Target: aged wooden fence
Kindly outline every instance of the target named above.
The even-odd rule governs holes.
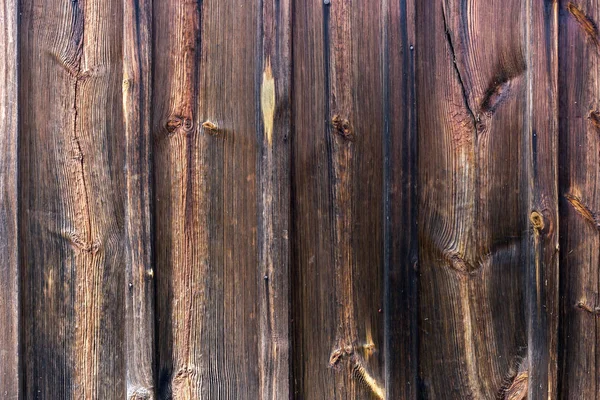
[[[594,0],[66,0],[0,0],[0,399],[9,399],[523,399],[600,399],[600,106],[600,1]]]

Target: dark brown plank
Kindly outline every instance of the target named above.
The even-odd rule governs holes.
[[[559,246],[558,191],[558,23],[558,3],[554,1],[541,1],[533,0],[527,2],[525,15],[528,92],[528,102],[525,116],[526,120],[525,139],[529,189],[528,196],[531,229],[527,287],[528,361],[527,370],[522,366],[515,379],[511,390],[515,391],[519,385],[525,389],[524,378],[528,378],[528,396],[532,399],[557,399],[557,360],[559,301],[559,283],[558,254]]]
[[[417,175],[417,132],[416,128],[414,47],[415,41],[415,2],[410,1],[385,1],[385,11],[383,44],[384,52],[384,92],[386,121],[384,141],[385,179],[384,208],[385,222],[385,271],[384,275],[385,295],[385,382],[387,399],[416,399],[418,391],[418,355],[417,284],[418,250],[416,179]]]
[[[262,3],[262,25],[259,34],[262,41],[262,76],[260,89],[261,123],[258,130],[259,157],[258,178],[258,191],[259,272],[264,276],[259,289],[260,307],[260,353],[259,366],[260,386],[259,391],[260,399],[290,399],[291,393],[290,382],[290,281],[289,227],[290,205],[290,161],[291,85],[291,0],[267,0]]]
[[[259,398],[259,288],[264,288],[264,271],[258,269],[258,203],[257,180],[259,119],[261,115],[260,92],[263,75],[259,30],[262,11],[258,3],[219,1],[185,2],[171,1],[154,1],[154,53],[153,124],[155,172],[158,344],[160,397],[186,398],[245,399]]]
[[[378,2],[362,1],[327,1],[323,4],[317,1],[295,3],[294,32],[294,163],[293,168],[294,267],[298,286],[294,292],[295,392],[299,398],[330,399],[384,397],[382,348],[383,342],[383,239],[383,135],[384,125],[383,104],[381,23],[383,19],[382,5]]]
[[[600,366],[598,308],[600,304],[599,292],[600,288],[600,237],[596,214],[600,209],[600,168],[598,112],[600,106],[598,102],[599,84],[598,62],[599,58],[598,34],[595,27],[600,19],[600,7],[596,0],[572,2],[560,1],[559,59],[560,137],[560,152],[561,237],[560,241],[561,255],[561,304],[560,383],[561,397],[571,399],[600,399]]]
[[[494,398],[503,395],[516,375],[525,355],[527,331],[525,321],[523,252],[528,224],[522,183],[524,111],[526,103],[525,66],[522,25],[523,9],[521,1],[488,2],[448,0],[433,4],[417,2],[417,68],[418,155],[419,218],[419,357],[423,396],[432,399]]]
[[[154,300],[154,282],[152,221],[151,164],[151,88],[152,44],[151,40],[152,20],[152,3],[148,0],[126,0],[123,5],[123,103],[125,134],[126,203],[125,208],[126,266],[126,295],[125,350],[128,399],[156,399],[154,360],[155,348],[154,343],[155,329]]]
[[[21,2],[20,37],[20,104],[27,104],[21,111],[20,167],[22,174],[20,241],[22,245],[23,291],[24,391],[24,398],[121,398],[125,396],[125,374],[122,339],[124,335],[124,256],[123,161],[124,149],[122,136],[122,25],[122,5],[121,1],[49,1],[27,0]]]
[[[18,229],[18,129],[17,125],[18,115],[18,45],[17,36],[18,2],[13,0],[4,0],[0,6],[0,17],[3,27],[0,31],[0,94],[0,172],[0,396],[4,399],[21,399],[20,382],[20,363],[22,358],[19,349],[19,292]]]

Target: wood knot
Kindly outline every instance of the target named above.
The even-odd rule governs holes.
[[[544,220],[542,214],[536,211],[533,211],[530,215],[530,220],[532,224],[534,230],[538,233],[544,229]]]
[[[205,131],[207,133],[210,135],[214,135],[218,134],[218,130],[219,130],[217,125],[209,120],[208,120],[204,122],[203,122],[201,126]]]
[[[576,305],[577,308],[592,314],[595,315],[600,315],[600,307],[592,307],[588,305],[584,302],[583,301],[579,301]]]
[[[193,378],[196,374],[196,368],[192,365],[188,365],[190,366],[185,366],[179,369],[173,379],[173,383],[176,385],[189,380]]]
[[[181,129],[185,132],[188,133],[192,132],[194,128],[194,123],[190,118],[186,118],[181,116],[175,116],[171,118],[166,122],[166,129],[169,134],[173,134],[176,130]]]
[[[596,25],[591,18],[586,15],[583,10],[572,2],[567,3],[567,10],[573,17],[579,25],[586,35],[589,41],[597,47],[600,45],[600,41],[598,35],[598,31]]]
[[[339,135],[345,139],[350,141],[354,139],[352,128],[349,120],[341,118],[337,113],[332,119],[332,125],[334,129],[335,133]]]
[[[600,129],[600,112],[597,110],[591,110],[588,115],[588,119],[590,123],[594,128],[599,129]]]

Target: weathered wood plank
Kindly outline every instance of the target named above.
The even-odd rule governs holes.
[[[510,386],[525,355],[526,343],[524,272],[524,232],[528,227],[522,189],[524,110],[526,105],[521,1],[490,2],[446,0],[435,4],[417,2],[417,85],[419,196],[419,357],[423,396],[432,399],[495,398]],[[493,34],[481,34],[487,27],[494,27]]]
[[[528,101],[525,117],[526,125],[524,142],[526,147],[525,156],[527,160],[525,166],[529,188],[527,194],[531,228],[528,266],[527,293],[528,365],[521,367],[510,390],[523,390],[528,379],[528,396],[532,399],[557,399],[557,360],[559,301],[559,272],[558,265],[559,235],[558,200],[558,28],[558,2],[550,0],[541,1],[533,0],[525,3],[526,10],[525,15]]]
[[[124,311],[123,192],[123,141],[119,133],[123,130],[121,85],[122,67],[122,26],[114,21],[122,21],[122,3],[118,1],[48,1],[26,0],[21,3],[20,104],[27,105],[21,109],[21,147],[20,158],[22,190],[21,195],[21,232],[23,276],[23,319],[25,398],[121,398],[125,396],[125,372],[123,359]]]
[[[260,399],[291,399],[290,358],[290,277],[289,230],[290,204],[290,147],[289,143],[291,123],[291,0],[265,0],[262,4],[262,23],[259,27],[258,37],[262,40],[262,71],[260,91],[261,123],[258,130],[259,157],[258,178],[259,197],[258,201],[259,267],[264,279],[259,279],[260,347],[259,372],[260,376]]]
[[[303,398],[354,399],[384,396],[382,347],[383,341],[383,243],[383,132],[384,128],[382,70],[382,47],[380,22],[384,19],[380,2],[360,1],[312,1],[295,3],[294,70],[294,187],[293,192],[295,256],[294,266],[299,286],[294,293],[295,350],[296,395]]]
[[[21,356],[19,346],[19,320],[20,308],[19,301],[18,220],[18,125],[18,45],[17,36],[18,4],[17,0],[4,0],[0,6],[0,17],[3,27],[0,31],[0,94],[0,258],[0,396],[4,399],[21,399],[20,381],[20,368]]]
[[[418,391],[418,363],[417,274],[418,261],[416,180],[417,176],[417,134],[416,125],[414,52],[415,34],[415,3],[411,1],[388,1],[384,2],[386,11],[383,25],[384,71],[384,110],[386,123],[384,140],[385,180],[384,208],[385,228],[385,271],[384,275],[385,295],[385,382],[387,399],[416,399]]]
[[[600,237],[596,214],[600,208],[600,180],[599,127],[598,118],[600,107],[598,96],[600,92],[599,47],[596,25],[600,19],[600,8],[597,0],[576,1],[560,1],[559,62],[560,133],[560,162],[561,166],[560,183],[561,211],[560,230],[561,265],[560,286],[562,301],[561,307],[560,382],[561,397],[571,399],[600,399],[600,366],[598,308],[600,304],[600,269]]]
[[[258,207],[257,203],[258,121],[261,117],[260,92],[263,74],[261,49],[258,38],[261,9],[258,3],[219,1],[187,2],[171,1],[154,1],[154,62],[153,119],[155,169],[157,292],[160,396],[177,398],[259,398],[259,364],[243,360],[259,360],[259,289],[264,287],[264,271],[260,270],[257,249]]]
[[[125,147],[126,195],[125,218],[126,256],[126,286],[125,356],[127,380],[127,399],[156,399],[155,384],[155,345],[154,282],[152,216],[152,192],[151,151],[152,143],[151,132],[152,38],[152,3],[148,0],[126,0],[123,5],[123,108],[125,132]]]

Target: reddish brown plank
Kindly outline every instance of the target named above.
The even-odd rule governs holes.
[[[518,371],[526,354],[525,290],[524,286],[525,238],[523,234],[528,228],[522,171],[524,167],[523,131],[525,126],[526,86],[523,40],[523,8],[520,1],[488,2],[447,0],[437,3],[417,3],[417,64],[418,161],[419,297],[419,359],[423,396],[432,399],[494,398],[504,395]]]
[[[171,1],[154,1],[154,57],[153,124],[155,173],[158,340],[159,396],[178,398],[259,398],[261,378],[259,370],[261,305],[259,291],[264,290],[264,271],[258,257],[258,198],[259,139],[263,139],[261,90],[266,62],[259,39],[263,13],[259,3],[210,1],[188,2]],[[279,60],[271,59],[271,72],[274,80],[286,78],[277,75],[284,69]],[[273,130],[273,138],[282,132]]]
[[[20,367],[21,357],[19,345],[19,315],[20,311],[19,294],[18,227],[18,129],[18,45],[17,36],[18,2],[11,0],[4,0],[0,6],[0,19],[4,27],[0,31],[0,95],[0,152],[2,156],[0,160],[0,397],[7,399],[21,399],[20,378]]]

